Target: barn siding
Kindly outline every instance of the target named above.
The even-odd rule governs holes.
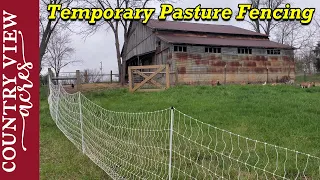
[[[170,53],[170,49],[171,45],[168,43],[164,41],[162,41],[159,39],[156,40],[161,42],[160,46],[157,46],[155,56],[155,60],[154,64],[166,64],[168,61]]]
[[[294,69],[295,69],[292,56],[293,52],[292,50],[282,50],[281,55],[267,55],[265,49],[252,49],[252,54],[249,55],[245,54],[238,54],[237,48],[225,47],[221,47],[222,54],[208,53],[204,52],[204,46],[197,46],[187,45],[187,52],[173,52],[173,44],[170,48],[172,53],[172,69],[177,70],[178,72],[178,79],[179,83],[186,83],[190,84],[195,83],[212,83],[212,81],[217,81],[224,82],[225,78],[227,83],[232,83],[249,82],[253,83],[257,82],[261,83],[267,81],[267,75],[270,83],[279,80],[290,73],[290,79],[295,77]],[[227,65],[226,70],[226,77],[224,70],[225,65]],[[269,73],[267,74],[267,66],[269,69]]]
[[[225,78],[227,83],[253,82],[259,82],[261,83],[267,81],[267,73],[268,71],[268,82],[274,82],[286,76],[290,75],[290,79],[295,77],[295,70],[293,58],[293,50],[282,50],[280,55],[266,55],[266,49],[252,48],[252,54],[238,54],[238,49],[235,47],[222,47],[222,51],[220,54],[208,53],[204,52],[205,47],[196,45],[187,45],[187,52],[174,52],[173,45],[160,40],[153,31],[153,30],[138,22],[132,22],[131,30],[127,48],[123,55],[124,59],[127,60],[135,56],[142,55],[151,52],[155,52],[154,56],[150,59],[150,64],[164,64],[169,63],[171,72],[178,71],[178,83],[210,83],[217,80],[224,82]],[[225,65],[227,65],[226,72],[225,71]],[[161,42],[160,46],[157,42]],[[270,69],[267,71],[267,67]]]
[[[156,50],[156,37],[153,33],[151,29],[144,25],[138,22],[133,22],[129,38],[126,52],[124,54],[125,60],[127,60],[134,56],[143,54]]]

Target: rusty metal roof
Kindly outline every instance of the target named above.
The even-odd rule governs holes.
[[[162,30],[167,30],[182,31],[193,32],[214,33],[224,34],[241,35],[259,36],[264,38],[268,37],[267,35],[248,30],[230,25],[216,25],[212,24],[194,23],[187,22],[171,21],[160,21],[152,19],[150,19],[147,24],[147,26],[153,29]]]
[[[289,49],[293,49],[293,47],[282,44],[265,39],[242,38],[229,38],[214,36],[199,36],[192,34],[185,33],[175,34],[162,33],[158,33],[157,36],[158,37],[164,41],[171,43],[184,44],[205,45],[225,46],[228,47],[247,47],[266,48],[270,48]]]

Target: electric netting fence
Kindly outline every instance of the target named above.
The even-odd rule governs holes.
[[[61,84],[55,85],[49,81],[50,91],[48,99],[51,115],[57,126],[73,144],[109,175],[114,179],[300,179],[320,179],[320,158],[307,154],[244,137],[202,122],[187,115],[174,108],[170,108],[153,112],[138,113],[116,112],[107,110],[92,102],[79,92],[71,94],[65,91]]]

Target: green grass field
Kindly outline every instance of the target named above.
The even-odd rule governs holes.
[[[259,86],[251,85],[245,86],[232,85],[215,87],[207,86],[199,86],[195,87],[187,86],[180,86],[172,88],[166,91],[150,93],[130,93],[125,89],[117,89],[86,93],[85,96],[101,106],[107,109],[115,111],[136,112],[153,111],[168,108],[172,106],[181,111],[201,121],[246,137],[273,144],[313,155],[319,157],[320,153],[320,87],[316,87],[309,89],[303,89],[291,86]],[[73,144],[66,138],[55,125],[50,116],[47,103],[46,98],[42,95],[40,112],[41,118],[41,147],[40,151],[41,165],[41,179],[107,179],[105,173],[75,148]]]
[[[79,151],[64,135],[57,127],[53,120],[51,118],[47,101],[46,93],[46,89],[42,87],[41,91],[40,112],[40,179],[47,180],[77,180],[81,179],[86,180],[94,180],[109,179],[105,172],[98,167],[88,158]]]

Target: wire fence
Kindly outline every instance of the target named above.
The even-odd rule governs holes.
[[[85,72],[80,72],[80,76],[81,82],[82,84],[101,83],[118,83],[119,81],[119,74],[115,74],[111,72],[112,73],[107,74],[95,73],[84,71]],[[61,80],[61,84],[67,85],[68,84],[76,84],[76,80],[68,79],[69,78],[76,78],[76,72],[62,72],[59,74],[59,78],[66,78],[65,80]]]
[[[64,90],[61,84],[55,85],[49,81],[49,87],[50,93],[48,99],[51,115],[57,126],[72,143],[102,169],[113,179],[300,179],[320,179],[320,158],[318,157],[244,137],[200,121],[174,108],[170,108],[153,112],[136,113],[118,112],[107,110],[92,102],[79,92],[70,94]]]

